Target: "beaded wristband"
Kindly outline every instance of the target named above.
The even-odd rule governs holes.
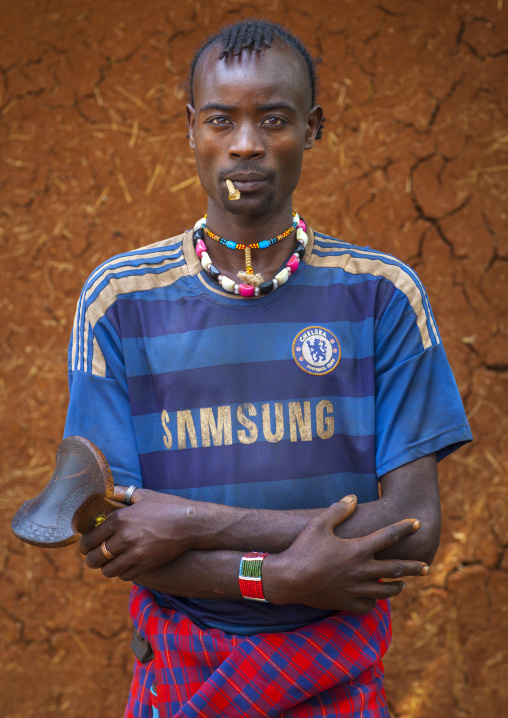
[[[239,585],[243,598],[253,600],[264,602],[268,602],[265,598],[263,594],[261,574],[262,565],[264,558],[269,554],[253,551],[244,555],[241,560],[239,574]]]

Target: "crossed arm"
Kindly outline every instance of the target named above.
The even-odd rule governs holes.
[[[367,612],[377,599],[395,596],[404,589],[403,575],[426,575],[439,543],[440,527],[439,497],[435,456],[429,455],[392,471],[381,479],[381,499],[357,506],[355,498],[346,497],[326,509],[276,511],[239,508],[189,500],[143,489],[134,491],[132,505],[113,514],[100,526],[82,537],[79,547],[91,568],[101,568],[104,575],[138,583],[152,589],[186,597],[236,599],[241,597],[238,584],[238,570],[241,557],[246,551],[255,550],[270,553],[263,563],[263,588],[267,599],[276,604],[301,603],[318,608]],[[99,546],[104,540],[115,557],[107,563]],[[114,498],[121,501],[127,488],[118,486]],[[382,582],[378,579],[397,579]]]

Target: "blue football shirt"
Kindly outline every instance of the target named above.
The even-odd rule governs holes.
[[[101,447],[111,466],[116,483],[139,486],[184,497],[234,506],[285,509],[324,507],[353,492],[361,503],[378,499],[378,479],[389,471],[435,451],[439,460],[472,438],[459,395],[424,288],[412,268],[382,252],[349,244],[310,230],[304,262],[290,280],[268,296],[249,299],[226,293],[204,272],[192,246],[192,232],[112,258],[90,275],[79,300],[69,350],[70,400],[65,435],[81,434]],[[285,630],[302,626],[330,613],[299,605],[281,606],[245,601],[187,599],[156,593],[159,604],[183,611],[202,627],[217,627],[233,633]]]

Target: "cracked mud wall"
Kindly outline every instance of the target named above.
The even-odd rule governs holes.
[[[413,266],[424,280],[477,441],[440,465],[443,511],[443,541],[428,579],[412,580],[405,594],[393,601],[394,641],[386,659],[386,687],[392,715],[399,718],[499,716],[508,703],[508,622],[507,341],[508,9],[502,0],[443,3],[436,0],[332,1],[187,2],[138,1],[0,0],[0,100],[1,404],[2,480],[0,504],[4,518],[0,532],[0,713],[7,718],[62,714],[70,717],[121,716],[132,669],[126,585],[87,570],[74,547],[51,552],[20,544],[10,533],[10,518],[22,501],[37,494],[50,477],[63,429],[67,396],[67,344],[79,290],[92,268],[111,255],[175,234],[201,216],[205,203],[185,134],[183,82],[192,52],[206,33],[239,16],[263,15],[288,24],[321,58],[321,97],[327,119],[323,140],[307,155],[295,205],[312,225],[353,243],[366,244],[393,253]]]

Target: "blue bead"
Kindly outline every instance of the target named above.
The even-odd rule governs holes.
[[[270,241],[266,240],[259,242],[259,247],[260,249],[267,248],[269,245],[270,247]]]
[[[236,243],[231,241],[226,241],[226,246],[231,249],[236,249]]]

